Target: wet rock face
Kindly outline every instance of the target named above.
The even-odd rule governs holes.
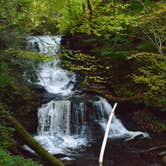
[[[37,125],[38,125],[37,122],[37,109],[40,103],[40,97],[39,99],[40,93],[38,95],[37,91],[30,91],[29,98],[26,99],[22,101],[23,100],[17,100],[18,105],[16,106],[18,107],[12,107],[14,108],[13,113],[14,111],[14,115],[17,119],[25,128],[28,132],[32,133],[36,133]]]
[[[36,132],[37,122],[37,118],[36,113],[38,105],[39,107],[40,102],[39,97],[40,95],[41,94],[36,91],[31,89],[30,87],[26,85],[21,82],[17,83],[14,82],[12,86],[0,90],[0,94],[1,94],[0,98],[1,102],[5,104],[7,106],[8,110],[12,112],[12,113],[15,117],[26,129],[27,130],[32,133]]]
[[[61,42],[64,47],[68,49],[75,50],[81,50],[81,52],[86,53],[90,53],[91,51],[94,47],[93,45],[88,43],[87,41],[91,40],[92,38],[93,40],[93,36],[91,36],[84,34],[78,34],[73,36],[69,35],[71,36],[66,36],[62,37],[62,42]]]
[[[37,113],[36,112],[37,110],[31,107],[32,108],[27,107],[27,108],[21,110],[16,113],[17,117],[17,119],[24,127],[29,133],[36,133],[37,123],[37,115],[36,117]],[[19,113],[23,111],[24,111],[25,109],[25,113]]]
[[[37,125],[37,109],[39,106],[41,102],[41,97],[42,91],[38,89],[34,89],[34,88],[28,85],[24,84],[25,85],[21,84],[20,85],[19,87],[15,92],[11,93],[11,97],[12,98],[8,99],[10,105],[12,109],[11,110],[16,118],[25,128],[28,132],[32,133],[36,133]]]

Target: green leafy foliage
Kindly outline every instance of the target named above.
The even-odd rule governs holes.
[[[133,22],[134,19],[135,18],[126,13],[126,9],[129,5],[128,4],[120,3],[112,1],[108,2],[107,3],[103,5],[101,1],[96,1],[91,0],[87,1],[81,1],[77,2],[75,1],[71,1],[72,5],[71,4],[70,12],[66,15],[64,15],[64,20],[61,21],[68,20],[67,28],[69,32],[74,33],[78,32],[90,34],[93,34],[97,36],[101,36],[105,38],[108,38],[112,36],[112,33],[117,33],[124,30],[127,26]],[[66,17],[68,16],[69,18]]]
[[[164,55],[166,50],[165,44],[166,38],[166,28],[165,24],[166,20],[166,3],[161,1],[161,2],[156,3],[150,6],[151,7],[146,6],[142,0],[140,0],[144,8],[143,13],[143,14],[139,16],[139,19],[137,23],[138,25],[141,29],[147,38],[155,47],[160,54]]]
[[[91,86],[91,83],[93,83],[93,86],[98,85],[100,85],[99,86],[108,81],[108,77],[103,77],[106,76],[106,73],[110,73],[108,74],[111,75],[111,66],[110,64],[106,64],[104,65],[98,61],[98,60],[95,56],[87,55],[89,54],[84,54],[78,51],[66,50],[64,49],[62,52],[61,56],[63,64],[63,66],[69,70],[70,70],[77,73],[82,76],[84,80],[81,86],[85,88],[86,87]]]
[[[12,146],[13,144],[13,140],[10,138],[12,138],[14,129],[9,127],[3,126],[5,125],[0,124],[0,134],[1,132],[0,141],[0,147],[4,149],[6,149]]]
[[[14,129],[8,126],[8,125],[5,120],[5,118],[7,115],[6,109],[5,106],[0,103],[0,134],[1,132],[0,137],[0,148],[7,149],[13,145],[13,141],[12,139],[14,131]]]
[[[61,16],[58,11],[60,5],[62,8],[62,4],[66,1],[45,0],[47,1],[27,0],[1,0],[0,3],[0,48],[2,49],[11,48],[24,48],[24,43],[26,38],[30,33],[41,34],[49,34],[54,33],[55,35],[57,30],[58,24],[58,20]]]
[[[73,55],[65,59],[66,67],[74,71],[79,71],[79,73],[83,72],[86,77],[86,82],[88,82],[91,77],[97,78],[101,74],[89,74],[90,72],[99,71],[92,68],[99,62],[103,67],[106,63],[106,59],[108,58],[112,67],[111,77],[104,68],[105,74],[101,77],[105,80],[104,85],[108,84],[113,87],[118,96],[129,97],[136,95],[142,96],[143,97],[139,100],[149,106],[153,106],[163,108],[165,107],[166,99],[166,81],[165,72],[166,67],[165,58],[165,44],[166,28],[165,24],[166,20],[166,5],[164,1],[153,1],[149,0],[143,1],[142,0],[136,1],[127,1],[125,4],[124,1],[94,1],[92,0],[79,2],[82,8],[76,8],[80,11],[75,12],[75,17],[73,17],[74,23],[70,22],[70,26],[68,26],[68,33],[80,34],[85,33],[89,35],[89,38],[83,42],[92,46],[88,51],[96,60],[89,66],[88,64],[82,65],[89,60],[84,60],[80,63],[77,55],[74,60],[70,60]],[[73,62],[72,65],[67,63],[67,60]],[[96,79],[92,79],[92,83],[96,83]],[[132,61],[125,60],[127,56]]]
[[[137,67],[137,73],[132,75],[132,78],[133,80],[136,84],[141,86],[140,89],[144,95],[145,97],[145,103],[148,105],[161,107],[165,107],[166,99],[166,73],[166,63],[162,55],[155,54],[149,53],[139,53],[131,58],[135,60],[135,64]]]
[[[11,46],[15,47],[22,41],[24,37],[26,32],[28,32],[36,26],[37,22],[36,17],[34,20],[34,13],[33,13],[35,9],[33,5],[32,6],[33,1],[29,0],[24,0],[26,1],[20,0],[12,0],[14,1],[6,0],[8,1],[3,0],[1,1],[0,2],[0,22],[1,20],[0,29],[0,40],[1,42],[5,42],[5,46],[7,47]],[[17,44],[16,42],[17,40]]]
[[[3,166],[40,166],[40,164],[38,164],[35,162],[29,159],[24,159],[23,157],[17,156],[13,156],[4,150],[0,148],[0,165]]]
[[[61,30],[65,33],[75,34],[79,33],[80,34],[85,33],[94,38],[98,39],[99,36],[103,43],[97,44],[97,41],[93,40],[94,49],[93,52],[95,54],[99,54],[109,56],[115,56],[126,57],[138,52],[148,51],[152,52],[157,52],[157,51],[161,54],[165,54],[165,21],[166,23],[165,17],[166,5],[163,1],[159,1],[155,2],[150,0],[142,1],[128,1],[125,4],[124,1],[104,1],[84,0],[77,2],[71,0],[69,6],[63,9],[61,23],[60,21]],[[63,23],[65,24],[63,27]],[[99,47],[99,49],[95,48]]]

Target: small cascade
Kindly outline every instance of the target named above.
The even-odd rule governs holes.
[[[111,131],[110,129],[109,137],[113,139],[120,139],[120,138],[128,140],[134,139],[135,137],[140,136],[144,138],[145,137],[149,137],[149,135],[147,133],[138,131],[130,131],[126,129],[120,120],[120,119],[117,118],[116,115],[114,115],[111,126]],[[108,102],[107,100],[101,97],[100,97],[99,101],[94,102],[94,106],[95,105],[97,110],[100,114],[100,118],[98,120],[99,123],[105,132],[109,115],[112,109],[112,107]]]
[[[38,66],[37,73],[38,80],[37,84],[41,85],[42,86],[50,93],[56,94],[60,94],[64,96],[71,94],[72,94],[72,90],[74,87],[75,78],[75,74],[66,70],[62,69],[60,66],[60,60],[57,56],[57,55],[60,51],[60,47],[61,37],[59,36],[52,37],[46,36],[41,36],[33,37],[33,36],[28,38],[28,48],[33,51],[37,51],[42,54],[46,54],[47,56],[54,55],[55,55],[55,59],[51,61],[42,63]]]
[[[40,64],[37,70],[38,81],[37,83],[44,87],[47,91],[47,92],[59,95],[60,99],[53,100],[47,103],[42,105],[38,110],[38,126],[36,140],[38,140],[50,153],[55,154],[61,153],[62,154],[69,154],[73,153],[73,149],[78,149],[83,146],[87,146],[88,143],[95,139],[94,130],[100,130],[101,127],[104,133],[107,123],[108,117],[112,109],[111,105],[103,98],[97,97],[91,101],[85,100],[86,96],[80,100],[74,100],[69,98],[72,94],[74,97],[74,93],[73,89],[76,81],[76,77],[74,73],[68,71],[61,68],[60,64],[60,60],[57,55],[58,52],[60,52],[60,45],[61,37],[38,36],[36,37],[28,37],[28,48],[33,51],[37,51],[42,54],[51,55],[55,55],[56,58],[52,61],[46,62]],[[132,139],[139,135],[147,138],[148,134],[142,132],[136,131],[137,132],[127,130],[119,119],[115,116],[114,116],[110,133],[110,138],[116,138]]]

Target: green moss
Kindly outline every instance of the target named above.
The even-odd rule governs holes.
[[[10,75],[9,74],[9,69],[8,64],[2,61],[0,61],[0,90],[1,88],[5,88],[5,87],[11,84],[12,79]]]
[[[35,162],[29,159],[24,159],[23,157],[19,156],[14,156],[10,154],[6,151],[0,148],[0,166],[40,166],[42,165],[38,164]]]
[[[12,138],[14,129],[1,124],[0,125],[0,134],[1,132],[0,137],[0,147],[6,149],[12,146],[13,145],[13,141]]]

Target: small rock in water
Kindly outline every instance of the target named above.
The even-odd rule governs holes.
[[[56,95],[55,94],[47,93],[48,92],[44,93],[42,97],[42,101],[43,103],[47,103],[55,98]]]
[[[68,157],[65,157],[61,158],[61,160],[74,160],[72,158]]]

